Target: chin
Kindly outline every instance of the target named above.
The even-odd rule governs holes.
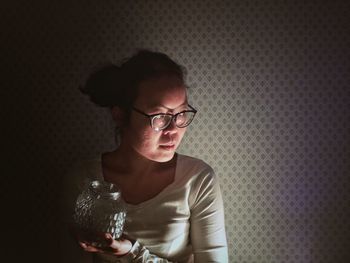
[[[172,160],[174,156],[175,153],[174,153],[170,156],[168,156],[164,157],[166,156],[159,158],[160,159],[156,161],[161,162],[167,162]]]
[[[160,154],[156,156],[153,157],[155,158],[150,158],[154,161],[159,162],[167,162],[173,159],[173,158],[175,154],[175,152],[170,152],[166,153]]]

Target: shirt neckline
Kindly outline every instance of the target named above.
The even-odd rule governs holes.
[[[127,208],[128,209],[134,209],[132,210],[143,208],[147,206],[151,203],[152,203],[161,198],[168,192],[174,188],[175,188],[176,183],[177,183],[180,172],[179,171],[181,166],[180,165],[181,160],[183,155],[176,153],[176,159],[177,157],[176,163],[174,180],[171,184],[167,185],[164,189],[155,196],[152,198],[142,202],[135,204],[128,203],[124,201]],[[103,176],[102,159],[102,153],[100,153],[98,159],[98,168],[99,170],[97,174],[99,180],[105,181],[104,174]]]

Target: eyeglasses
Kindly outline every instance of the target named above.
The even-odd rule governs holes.
[[[133,110],[149,118],[151,127],[156,131],[164,130],[165,129],[170,125],[171,121],[174,121],[175,125],[179,128],[183,128],[188,126],[192,121],[197,111],[197,110],[192,107],[193,106],[188,105],[190,108],[190,110],[181,111],[181,112],[175,114],[165,113],[152,114],[152,115],[147,114],[140,110],[134,107],[132,107]]]

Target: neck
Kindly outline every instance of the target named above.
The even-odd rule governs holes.
[[[127,175],[130,177],[141,177],[146,176],[167,167],[172,164],[176,160],[175,155],[170,161],[166,162],[158,162],[150,160],[141,155],[133,149],[129,147],[125,148],[121,144],[116,150],[111,153],[112,162],[116,165],[117,169],[122,173]]]

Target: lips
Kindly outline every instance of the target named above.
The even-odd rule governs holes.
[[[176,145],[173,143],[169,144],[163,144],[160,146],[167,147],[171,147]]]
[[[165,142],[160,143],[160,146],[168,147],[169,146],[174,146],[176,144],[174,140],[172,139],[168,140],[163,141]]]
[[[163,144],[159,146],[163,149],[170,150],[176,149],[175,148],[175,144],[173,143],[169,144]]]

